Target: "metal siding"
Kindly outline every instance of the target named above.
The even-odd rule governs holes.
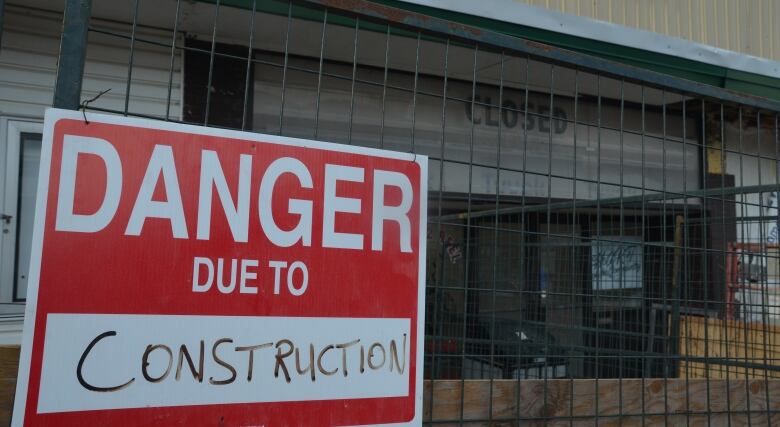
[[[723,19],[721,23],[722,27],[726,29],[726,41],[724,45],[727,48],[731,50],[736,50],[739,43],[740,35],[738,31],[737,31],[741,26],[739,19],[738,6],[736,3],[724,0],[722,7],[720,10],[719,16],[729,16],[733,18],[729,19]]]
[[[732,0],[629,0],[622,1],[611,0],[514,0],[519,2],[547,8],[552,10],[660,33],[742,53],[780,61],[780,28],[773,23],[780,22],[780,2],[773,0],[736,1]]]
[[[7,11],[0,55],[0,115],[7,116],[43,118],[44,110],[52,105],[61,22],[61,17],[41,12],[9,7]],[[96,107],[114,109],[124,105],[127,71],[127,41],[92,32],[89,36],[89,43],[82,94],[83,99],[89,98],[106,89],[112,90],[91,105]],[[129,110],[162,117],[165,115],[170,65],[170,50],[139,43],[135,53]],[[173,86],[171,96],[171,116],[179,119],[181,112],[181,94],[180,75],[181,57],[178,53],[174,65]],[[143,32],[138,36],[148,40],[164,42],[159,35]],[[96,27],[104,29],[115,29],[120,25],[95,22]]]

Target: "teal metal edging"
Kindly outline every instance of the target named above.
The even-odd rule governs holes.
[[[396,0],[373,0],[374,2],[397,8],[411,11],[538,42],[615,61],[664,74],[771,99],[780,100],[780,79],[723,67],[692,60],[569,35],[552,31],[538,29],[446,10],[412,4]]]
[[[692,60],[584,38],[547,30],[542,30],[490,19],[430,7],[411,4],[396,0],[373,0],[377,3],[424,14],[513,36],[535,41],[594,56],[697,82],[772,99],[780,100],[780,79],[736,70]]]
[[[505,49],[571,67],[587,70],[660,88],[666,88],[683,93],[705,97],[724,102],[743,104],[748,106],[780,112],[780,100],[767,98],[762,94],[738,92],[711,85],[658,72],[571,50],[556,47],[523,38],[483,29],[420,13],[401,10],[365,0],[305,0],[306,4],[338,9],[347,14],[353,14],[370,19],[393,23],[408,28],[470,43],[484,44],[494,49]]]

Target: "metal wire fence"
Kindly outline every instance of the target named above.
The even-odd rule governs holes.
[[[89,104],[86,109],[426,154],[430,158],[426,311],[425,379],[438,380],[427,387],[426,423],[589,425],[600,424],[738,425],[779,423],[780,392],[774,378],[780,377],[780,257],[778,253],[778,197],[780,193],[778,103],[667,76],[491,32],[362,1],[245,1],[201,3],[136,0],[123,6],[94,0],[85,41],[86,54],[109,41],[122,45],[127,56],[114,59],[126,72],[109,83],[112,93]],[[83,87],[77,64],[59,74],[55,104],[71,107],[109,87]],[[66,21],[64,36],[79,39],[79,20]],[[121,19],[100,20],[109,11],[126,13]]]

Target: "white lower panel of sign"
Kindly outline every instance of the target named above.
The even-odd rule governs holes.
[[[148,315],[48,314],[41,382],[37,412],[44,413],[107,409],[260,402],[272,402],[408,396],[409,391],[410,343],[410,319]]]

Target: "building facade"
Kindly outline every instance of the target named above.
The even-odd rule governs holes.
[[[99,111],[425,154],[430,157],[426,327],[426,377],[438,379],[669,377],[681,375],[682,359],[696,355],[681,348],[681,316],[773,323],[778,313],[777,220],[780,84],[777,44],[758,49],[767,59],[502,0],[478,2],[385,1],[378,5],[358,1],[330,9],[327,2],[196,2],[167,0],[115,2],[92,0],[81,100],[93,99],[84,112]],[[0,243],[0,343],[19,343],[26,288],[26,276],[43,115],[54,95],[63,13],[60,1],[5,2],[0,53],[0,186],[4,228]],[[642,25],[648,11],[624,7],[622,23]],[[452,23],[453,33],[442,32],[439,22]],[[748,31],[751,20],[730,21]],[[759,30],[757,41],[778,30]],[[428,27],[418,18],[424,15],[434,19]],[[588,2],[576,2],[581,15]]]

